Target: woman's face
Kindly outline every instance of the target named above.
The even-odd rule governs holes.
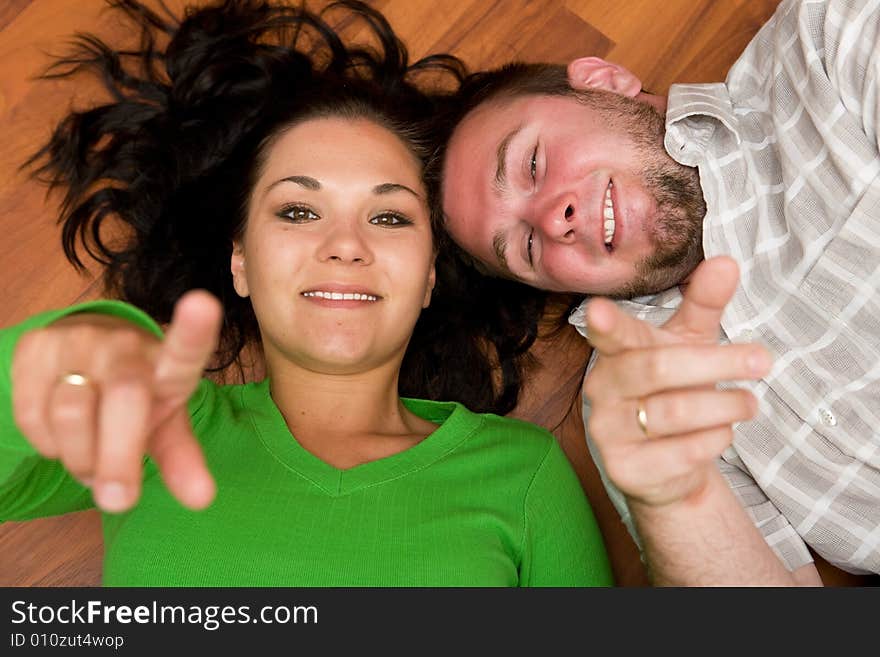
[[[246,227],[241,240],[234,242],[231,266],[236,292],[251,299],[260,328],[269,367],[284,360],[314,371],[338,374],[358,373],[389,365],[398,367],[421,309],[428,305],[435,278],[432,235],[420,164],[396,135],[366,119],[321,118],[305,122],[284,133],[270,148],[264,169],[252,192]]]

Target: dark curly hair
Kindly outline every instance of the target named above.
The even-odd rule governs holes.
[[[225,313],[215,372],[239,362],[244,347],[259,343],[259,332],[250,301],[235,294],[228,269],[233,239],[243,230],[248,198],[272,141],[287,128],[311,118],[334,116],[369,119],[397,134],[424,165],[440,138],[432,119],[454,99],[452,94],[466,74],[464,65],[451,55],[434,55],[410,64],[405,47],[379,12],[356,0],[336,2],[319,12],[266,0],[227,0],[187,10],[182,19],[161,16],[136,0],[106,0],[111,7],[124,12],[137,28],[141,39],[136,50],[117,50],[91,34],[78,34],[71,52],[50,66],[45,78],[69,77],[86,70],[99,75],[114,100],[83,111],[71,111],[56,127],[50,139],[27,163],[45,183],[65,190],[60,220],[64,253],[77,268],[84,268],[81,251],[103,265],[106,292],[142,308],[161,323],[169,322],[175,301],[190,288],[206,288],[222,301]],[[507,413],[515,406],[543,302],[540,293],[524,299],[518,286],[477,274],[442,233],[438,201],[426,179],[438,256],[436,285],[432,305],[421,314],[401,368],[400,395],[459,401],[478,411]],[[362,20],[375,44],[350,44],[328,23],[331,12],[341,26]],[[109,218],[124,228],[122,238],[107,239],[104,227]],[[430,93],[414,82],[424,76],[435,84]]]

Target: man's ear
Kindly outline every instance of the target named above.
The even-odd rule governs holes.
[[[601,89],[634,98],[641,90],[641,81],[629,70],[619,65],[609,62],[597,57],[584,57],[571,61],[567,68],[568,82],[575,90]]]
[[[245,269],[245,264],[243,246],[242,241],[233,240],[233,247],[230,264],[231,273],[233,278],[233,284],[235,291],[242,297],[248,297],[249,291]]]

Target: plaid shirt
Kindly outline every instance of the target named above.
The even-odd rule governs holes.
[[[740,263],[741,283],[721,322],[725,341],[757,341],[767,346],[775,356],[774,369],[762,381],[746,384],[760,401],[759,418],[736,426],[734,443],[719,460],[719,467],[767,541],[791,571],[812,561],[805,543],[831,563],[852,573],[880,572],[880,224],[880,159],[877,129],[880,116],[880,0],[782,1],[772,19],[763,27],[731,69],[725,84],[673,85],[668,99],[665,148],[677,162],[698,168],[707,205],[703,241],[706,257],[728,253]],[[652,324],[663,324],[681,299],[677,289],[621,304]],[[609,493],[635,537],[623,497],[605,478]],[[585,335],[582,306],[569,319]]]

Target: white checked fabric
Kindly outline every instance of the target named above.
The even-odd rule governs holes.
[[[721,323],[727,341],[761,341],[776,356],[773,370],[764,380],[749,385],[760,401],[760,417],[736,427],[733,447],[726,451],[718,465],[770,545],[791,570],[812,561],[805,543],[833,564],[852,573],[880,572],[880,227],[880,160],[878,139],[880,60],[880,0],[783,1],[730,71],[725,84],[675,85],[670,90],[665,147],[674,160],[698,168],[708,210],[703,227],[705,256],[729,254],[741,264],[741,284]],[[632,313],[657,325],[665,321],[681,298],[675,289],[653,297],[623,303]],[[623,497],[605,480],[624,520],[629,520]],[[585,335],[582,306],[569,319]]]

